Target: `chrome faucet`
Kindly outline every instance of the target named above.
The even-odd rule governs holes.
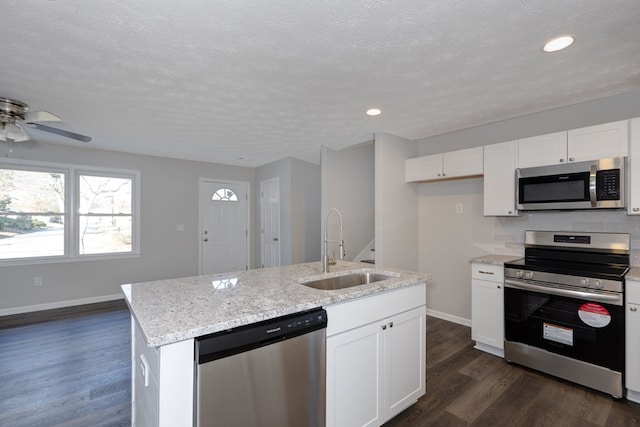
[[[344,250],[343,229],[343,222],[341,212],[336,208],[331,208],[327,213],[324,225],[324,240],[322,261],[323,269],[323,273],[329,273],[329,268],[330,262],[328,254],[328,243],[338,243],[340,252],[339,253],[339,258],[343,259],[345,254]],[[329,240],[328,235],[328,223],[329,217],[332,212],[338,213],[340,224],[340,240]]]

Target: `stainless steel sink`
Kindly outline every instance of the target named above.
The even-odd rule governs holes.
[[[350,274],[300,282],[302,285],[321,290],[332,290],[343,289],[361,285],[368,284],[389,279],[396,278],[395,276],[373,272],[359,272]]]

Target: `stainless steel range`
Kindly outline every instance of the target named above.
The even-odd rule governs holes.
[[[525,231],[525,258],[505,264],[505,336],[504,355],[505,359],[612,395],[617,398],[623,397],[624,341],[624,276],[629,268],[629,235],[620,233],[604,233]]]

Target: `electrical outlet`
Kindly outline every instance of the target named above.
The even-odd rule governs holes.
[[[176,229],[177,232],[184,232],[185,230],[185,224],[177,224]]]
[[[43,285],[43,280],[42,276],[36,276],[34,279],[34,286],[38,287]]]
[[[463,213],[463,204],[461,203],[457,203],[456,206],[456,213],[460,214]]]

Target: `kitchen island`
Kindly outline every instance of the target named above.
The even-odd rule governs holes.
[[[122,285],[123,294],[132,314],[132,419],[135,425],[192,425],[194,398],[194,338],[319,307],[327,308],[328,316],[327,365],[335,364],[331,354],[331,336],[344,337],[345,333],[367,325],[384,324],[384,330],[391,316],[417,309],[419,321],[413,320],[422,335],[419,352],[413,359],[421,358],[420,390],[410,396],[415,402],[416,394],[424,394],[424,333],[425,287],[428,275],[398,270],[363,268],[362,264],[339,261],[328,274],[323,274],[320,262],[273,268]],[[373,283],[330,291],[316,289],[302,285],[302,281],[338,276],[358,271],[373,271],[385,274],[391,278]],[[331,405],[331,380],[327,377],[327,425],[332,425]],[[400,407],[394,404],[394,412],[381,412],[380,424]],[[400,324],[396,322],[396,330],[401,331]],[[364,304],[358,308],[353,303]]]

